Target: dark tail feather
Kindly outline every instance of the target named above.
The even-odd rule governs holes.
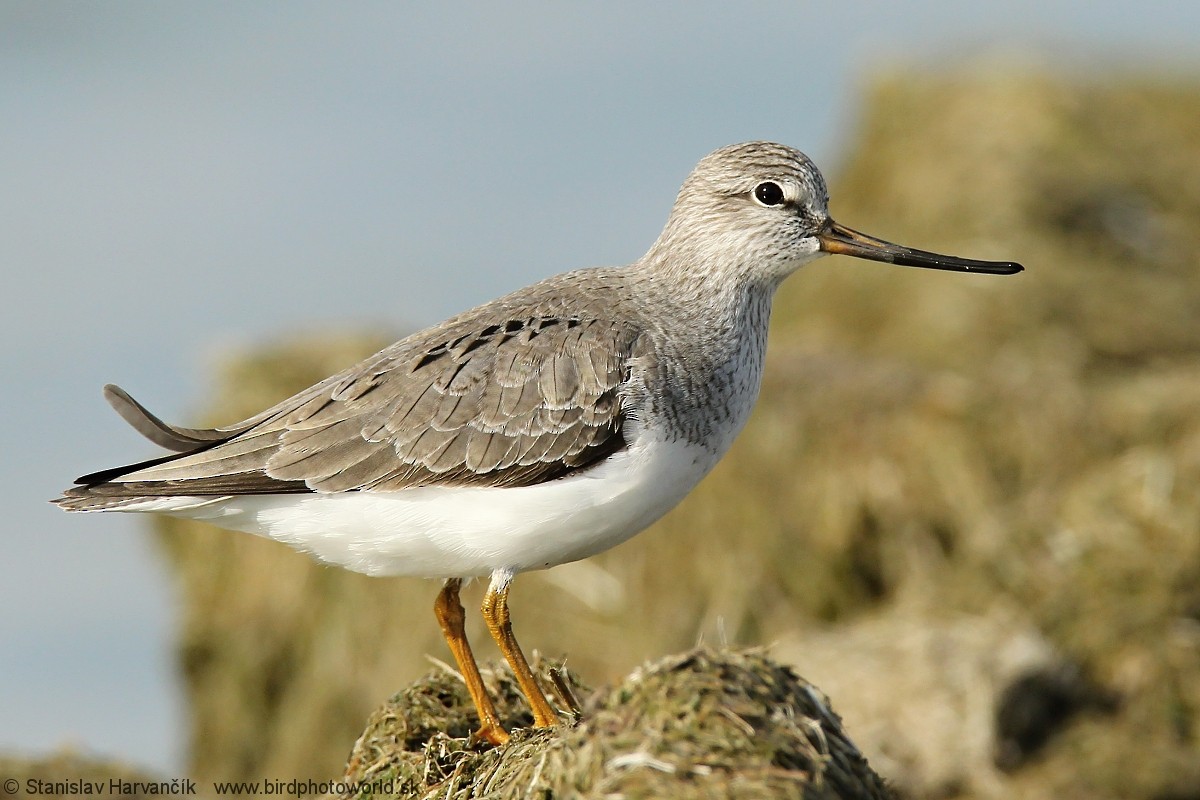
[[[222,442],[241,432],[246,428],[216,429],[198,429],[172,425],[157,417],[124,390],[114,384],[109,384],[103,387],[104,396],[112,408],[131,426],[150,441],[166,449],[183,453],[190,452]]]

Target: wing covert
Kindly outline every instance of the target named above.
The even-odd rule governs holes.
[[[633,338],[604,322],[552,317],[532,317],[495,325],[436,344],[386,369],[376,370],[336,387],[327,404],[291,415],[278,448],[265,465],[267,474],[279,480],[304,480],[317,491],[344,491],[361,488],[396,489],[421,485],[526,484],[554,478],[595,461],[622,446],[621,427],[623,421],[618,393]]]
[[[120,477],[113,490],[124,481],[144,495],[158,482],[167,494],[229,494],[270,492],[272,483],[293,492],[298,485],[322,493],[362,489],[393,490],[432,485],[528,485],[551,480],[591,464],[623,447],[621,387],[637,332],[602,320],[546,315],[530,315],[481,326],[466,320],[406,340],[258,417],[252,427],[237,430],[227,440]]]

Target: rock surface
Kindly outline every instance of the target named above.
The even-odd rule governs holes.
[[[760,652],[699,649],[642,667],[614,687],[582,696],[582,720],[550,730],[522,729],[500,748],[472,747],[467,737],[477,722],[461,679],[445,670],[433,672],[400,693],[373,714],[353,751],[337,797],[445,798],[449,800],[521,798],[805,798],[809,800],[886,800],[892,796],[852,743],[821,692]],[[509,672],[490,671],[502,718],[529,721]]]

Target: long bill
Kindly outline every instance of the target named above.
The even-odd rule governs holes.
[[[830,220],[818,237],[821,250],[831,254],[839,254],[900,265],[963,272],[975,272],[991,274],[1013,274],[1023,271],[1023,266],[1015,262],[1000,262],[977,260],[913,249],[869,236]]]

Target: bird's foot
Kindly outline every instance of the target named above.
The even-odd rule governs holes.
[[[481,742],[485,741],[494,746],[499,746],[508,742],[510,738],[510,734],[496,721],[488,721],[481,725],[481,727],[472,734],[471,739],[472,743]]]

